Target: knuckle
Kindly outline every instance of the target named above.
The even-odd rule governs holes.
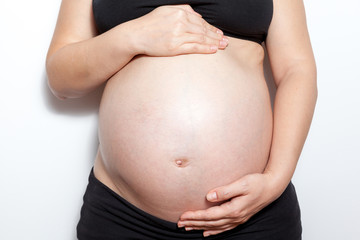
[[[188,4],[186,4],[182,6],[184,7],[184,8],[190,11],[193,10],[191,6]]]
[[[235,218],[239,216],[239,211],[232,211],[231,213],[230,211],[229,217],[231,218]]]
[[[192,50],[196,52],[199,52],[201,50],[199,45],[198,44],[194,44],[192,47]]]
[[[248,218],[243,218],[239,220],[238,223],[241,224],[242,224],[248,221],[250,219]]]
[[[187,18],[187,14],[185,10],[180,8],[179,8],[174,11],[176,11],[174,15],[179,19],[184,19],[186,16]]]
[[[201,43],[205,43],[206,42],[206,38],[204,34],[200,34],[199,41]]]
[[[246,210],[242,210],[242,212],[241,210],[238,216],[241,218],[246,218],[248,213],[247,212]]]
[[[164,42],[164,47],[171,51],[176,49],[177,47],[178,49],[178,44],[176,40],[176,37],[175,39],[172,35],[171,37],[169,37],[168,36],[167,41]]]
[[[175,50],[177,47],[177,45],[175,41],[171,41],[167,44],[167,48],[171,51]]]
[[[202,30],[203,28],[202,32],[205,34],[207,34],[208,30],[206,26],[204,24],[203,26]]]
[[[247,221],[244,219],[242,219],[238,221],[239,224],[243,224]]]
[[[228,188],[225,188],[220,191],[219,190],[219,195],[223,197],[224,198],[229,198],[227,197],[232,195],[231,188],[227,187]],[[219,41],[218,40],[214,40],[213,43],[217,45],[219,44]]]
[[[203,28],[206,29],[207,27],[207,22],[203,19],[201,19],[201,23]]]
[[[244,210],[239,210],[241,209],[233,211],[230,215],[232,218],[238,218],[243,219],[246,215],[246,211]]]
[[[223,36],[224,35],[216,34],[215,33],[214,38],[219,41],[222,40]]]
[[[177,21],[175,24],[174,28],[174,32],[177,33],[181,32],[182,28],[183,29],[185,25],[182,21]]]

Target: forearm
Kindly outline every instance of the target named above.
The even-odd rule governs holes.
[[[132,40],[130,24],[122,24],[103,34],[87,40],[68,44],[60,48],[53,52],[49,52],[46,64],[49,85],[54,94],[60,98],[71,98],[80,97],[92,91],[98,87],[128,63],[137,53]]]
[[[303,65],[304,67],[298,67],[284,76],[279,83],[275,98],[274,109],[274,127],[272,145],[269,160],[265,172],[271,176],[274,193],[278,196],[282,193],[290,181],[293,175],[305,141],[309,130],[314,110],[317,97],[316,74],[315,64],[307,64],[310,66],[306,68],[306,63],[299,62],[299,66]]]

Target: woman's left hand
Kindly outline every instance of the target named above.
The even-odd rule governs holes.
[[[178,227],[185,227],[186,230],[204,230],[203,236],[207,236],[214,235],[234,228],[240,224],[244,223],[250,219],[255,214],[279,197],[282,191],[279,189],[274,189],[270,174],[249,174],[230,184],[225,186],[219,187],[210,191],[206,197],[209,202],[224,202],[221,204],[204,210],[192,211],[188,211],[182,214],[178,223]]]

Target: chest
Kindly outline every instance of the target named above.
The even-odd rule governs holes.
[[[122,23],[142,16],[150,12],[156,8],[165,5],[188,4],[197,12],[201,14],[204,19],[209,23],[221,29],[225,35],[255,41],[260,43],[265,40],[272,17],[273,13],[273,4],[272,0],[188,0],[190,1],[182,0],[93,0],[93,10],[96,24],[100,33],[104,32]]]

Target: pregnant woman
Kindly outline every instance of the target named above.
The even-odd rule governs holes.
[[[306,25],[303,0],[123,0],[63,0],[54,34],[47,57],[47,70],[50,89],[60,99],[81,97],[106,83],[99,110],[99,149],[89,180],[77,229],[78,238],[82,240],[149,239],[199,239],[210,236],[209,239],[230,239],[301,240],[300,212],[295,191],[291,180],[310,125],[317,96],[315,63]],[[262,42],[266,45],[277,90],[273,112],[263,70],[264,50]]]

